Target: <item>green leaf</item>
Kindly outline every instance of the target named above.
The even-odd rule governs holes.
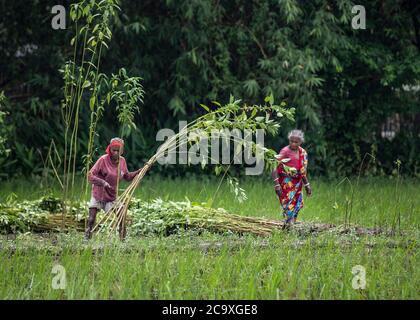
[[[88,80],[85,80],[83,84],[82,88],[86,88],[90,86],[91,84],[92,83]]]
[[[253,108],[250,118],[253,118],[257,113],[257,108]]]
[[[230,93],[229,104],[233,104],[234,102],[234,96],[231,94]]]
[[[264,101],[269,103],[271,105],[275,104],[274,103],[274,98],[272,93],[271,92],[270,96],[265,97]]]
[[[90,104],[90,108],[92,112],[94,111],[94,107],[96,99],[95,95],[94,97],[93,95],[90,99],[89,106]]]
[[[210,111],[209,107],[203,104],[200,104],[200,106],[206,110],[207,112],[211,112]]]

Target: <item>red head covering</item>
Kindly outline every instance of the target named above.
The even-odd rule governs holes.
[[[120,147],[120,151],[124,146],[124,141],[122,139],[118,138],[115,138],[111,139],[110,143],[107,147],[106,149],[106,153],[110,156],[111,156],[111,147],[116,146]],[[121,153],[122,155],[122,152]]]

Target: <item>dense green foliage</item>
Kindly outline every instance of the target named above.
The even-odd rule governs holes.
[[[191,120],[203,112],[197,104],[216,100],[225,103],[231,94],[252,105],[272,93],[276,101],[286,101],[289,107],[296,107],[296,123],[283,127],[279,137],[265,139],[268,147],[278,149],[286,143],[286,131],[295,126],[306,131],[306,142],[304,146],[309,152],[311,174],[343,175],[358,174],[363,160],[362,172],[366,174],[390,173],[395,167],[394,160],[402,160],[402,174],[419,175],[419,126],[414,126],[419,114],[419,93],[413,87],[419,84],[420,73],[419,6],[415,1],[362,1],[367,13],[367,30],[355,30],[351,28],[353,1],[246,1],[240,0],[218,1],[200,0],[132,1],[124,0],[120,2],[121,12],[109,23],[113,33],[108,49],[102,53],[101,70],[108,74],[116,74],[123,66],[131,76],[140,76],[146,93],[140,114],[135,115],[136,130],[131,131],[126,148],[128,161],[136,166],[149,157],[157,148],[155,134],[162,127],[177,129],[178,120]],[[10,155],[0,151],[1,177],[22,173],[42,173],[51,140],[55,141],[59,154],[64,154],[64,132],[60,110],[64,84],[59,70],[72,56],[70,42],[74,26],[68,17],[66,30],[52,30],[51,1],[14,1],[0,4],[2,14],[0,40],[0,91],[4,91],[8,101],[1,106],[8,114],[0,131],[0,148],[11,149]],[[107,108],[97,126],[96,155],[100,154],[109,138],[120,133],[116,104],[113,108]],[[80,111],[78,168],[82,169],[82,154],[87,152],[89,136],[89,100],[86,96]],[[381,124],[395,114],[400,114],[401,128],[392,142],[380,137]],[[402,86],[413,86],[409,92]],[[5,145],[1,137],[9,137]],[[367,153],[376,157],[374,162]]]

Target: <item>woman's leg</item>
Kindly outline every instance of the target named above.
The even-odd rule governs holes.
[[[294,209],[293,221],[294,223],[297,221],[298,215],[300,211],[303,207],[304,206],[302,190],[302,186],[300,186],[297,190],[296,196],[295,199],[296,203]]]
[[[91,237],[92,230],[94,226],[98,209],[96,208],[89,208],[89,215],[86,232],[85,233],[85,239],[90,239]]]

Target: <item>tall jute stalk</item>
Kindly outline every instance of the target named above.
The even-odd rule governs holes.
[[[124,68],[119,69],[118,73],[110,77],[100,72],[102,54],[108,49],[112,37],[111,26],[115,17],[120,9],[118,0],[82,0],[71,4],[70,17],[75,27],[75,34],[70,43],[73,48],[73,59],[66,63],[62,71],[65,82],[64,90],[64,100],[62,106],[62,114],[64,125],[64,153],[62,185],[64,202],[68,201],[70,190],[74,190],[79,132],[79,114],[84,111],[85,105],[89,105],[90,117],[87,152],[83,157],[85,176],[83,188],[87,197],[89,185],[88,176],[92,164],[97,126],[107,104],[115,103],[118,114],[118,119],[122,126],[123,134],[129,134],[131,128],[135,128],[133,118],[138,109],[138,105],[142,100],[144,92],[139,77],[129,77]],[[66,206],[63,208],[63,227]],[[89,104],[85,103],[87,98]]]
[[[82,111],[83,101],[87,90],[90,95],[89,104],[91,112],[95,116],[90,119],[96,123],[90,125],[88,154],[86,158],[88,172],[93,146],[94,128],[102,110],[103,103],[98,107],[98,96],[101,79],[99,69],[103,47],[107,47],[112,35],[109,27],[111,18],[116,14],[116,10],[120,10],[117,0],[82,0],[71,4],[70,17],[75,27],[75,34],[70,43],[73,48],[73,59],[67,62],[62,70],[64,81],[64,99],[61,108],[64,125],[64,148],[63,177],[62,181],[64,202],[67,202],[70,190],[74,190],[79,132],[79,116]],[[63,214],[63,227],[64,225],[65,207],[64,205]]]
[[[274,105],[274,98],[271,96],[265,99],[266,105],[257,105],[249,106],[240,104],[241,100],[236,100],[232,97],[227,105],[223,106],[216,102],[213,102],[219,107],[212,112],[209,107],[202,105],[207,113],[193,121],[163,143],[158,150],[147,162],[129,186],[116,200],[113,206],[103,218],[98,223],[93,229],[93,231],[100,231],[106,229],[110,236],[119,226],[121,239],[125,237],[125,223],[129,205],[135,191],[146,174],[157,160],[165,155],[166,152],[172,152],[185,142],[180,138],[199,131],[207,138],[209,133],[216,131],[227,139],[239,142],[244,145],[251,144],[251,149],[255,152],[257,157],[259,151],[263,155],[266,169],[271,170],[277,165],[277,161],[274,156],[276,152],[263,146],[259,145],[255,142],[227,135],[225,129],[231,130],[235,129],[255,131],[257,129],[261,129],[270,134],[276,134],[280,126],[279,121],[285,117],[293,121],[294,108],[285,108],[285,102],[280,105]]]

